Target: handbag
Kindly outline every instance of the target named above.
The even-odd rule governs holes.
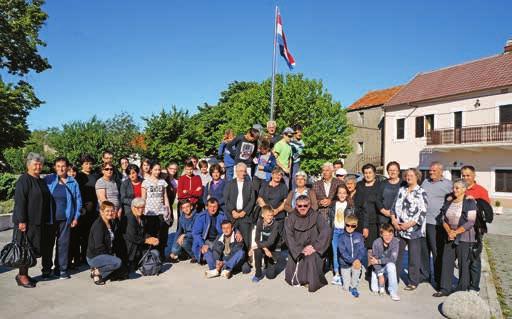
[[[0,253],[0,265],[12,268],[27,267],[31,267],[36,266],[37,260],[28,240],[26,232],[22,232],[20,244],[13,238],[12,242],[5,245]]]
[[[149,248],[142,257],[139,263],[139,269],[140,273],[144,276],[152,276],[157,275],[161,272],[162,264],[160,257],[159,250]]]

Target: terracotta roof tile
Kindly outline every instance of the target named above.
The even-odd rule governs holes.
[[[365,95],[348,107],[349,111],[382,105],[389,101],[403,86],[398,86],[394,87],[381,90],[369,91]]]
[[[429,72],[418,74],[399,92],[385,104],[386,107],[396,105],[422,101],[482,90],[512,85],[512,53],[508,53],[489,57]]]

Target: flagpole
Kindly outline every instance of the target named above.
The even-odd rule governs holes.
[[[277,39],[277,22],[278,8],[276,5],[275,12],[275,16],[274,23],[275,21],[274,34],[274,42],[273,51],[272,70],[272,74],[271,91],[270,112],[270,120],[273,121],[274,119],[275,114],[274,105],[274,100],[275,80],[275,76],[277,65],[276,55]]]

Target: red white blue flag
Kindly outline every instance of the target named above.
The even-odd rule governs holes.
[[[289,52],[286,40],[285,34],[283,29],[281,16],[279,10],[277,14],[276,29],[277,37],[281,56],[285,59],[287,63],[289,68],[292,69],[295,65],[295,60],[290,52]]]

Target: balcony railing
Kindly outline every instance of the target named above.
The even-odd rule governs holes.
[[[465,144],[501,143],[512,143],[512,123],[504,123],[500,124],[494,124],[475,126],[467,126],[460,128],[436,129],[427,133],[427,145]]]

